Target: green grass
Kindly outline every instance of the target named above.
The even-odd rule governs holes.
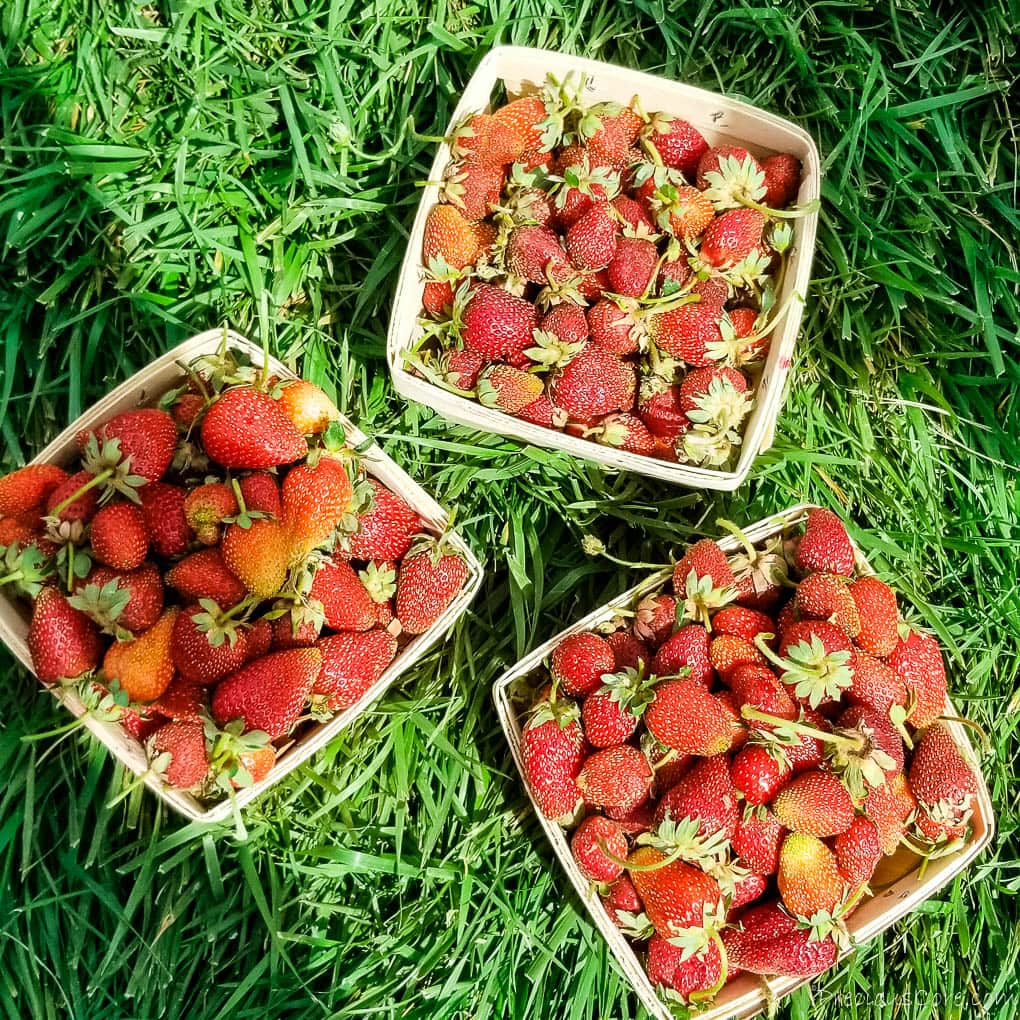
[[[321,383],[459,516],[489,570],[485,590],[456,634],[363,720],[249,811],[250,840],[238,845],[228,828],[187,827],[146,799],[106,809],[122,775],[99,747],[71,739],[50,750],[19,738],[60,721],[56,707],[4,653],[0,706],[0,1015],[11,1018],[254,1018],[637,1017],[643,1014],[556,866],[512,773],[488,695],[492,680],[520,654],[630,584],[628,572],[583,557],[579,537],[592,530],[619,554],[655,561],[721,516],[748,522],[805,498],[842,510],[867,552],[947,643],[958,705],[989,730],[994,751],[985,766],[1000,818],[994,847],[943,895],[781,1007],[782,1017],[1014,1017],[1018,951],[1017,677],[1020,666],[1020,351],[1018,345],[1017,123],[1007,105],[1016,65],[1017,10],[1002,0],[930,9],[927,3],[604,4],[517,0],[485,5],[452,0],[421,10],[396,0],[167,0],[147,6],[122,0],[8,0],[0,10],[0,469],[17,466],[109,387],[188,334],[224,322],[262,339]],[[384,372],[383,341],[394,277],[433,147],[416,136],[441,133],[466,78],[487,48],[500,41],[544,45],[624,63],[736,95],[798,120],[817,137],[824,156],[824,199],[811,299],[777,442],[741,492],[721,498],[608,475],[557,456],[451,426],[395,397]]]

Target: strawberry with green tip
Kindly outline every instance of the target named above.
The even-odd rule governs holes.
[[[840,950],[832,937],[817,938],[812,929],[799,927],[797,921],[781,908],[777,902],[754,906],[741,917],[739,927],[727,929],[723,934],[724,943],[732,966],[748,973],[772,976],[797,977],[812,977],[835,965]]]
[[[846,884],[838,869],[835,855],[829,847],[818,838],[809,834],[793,831],[786,836],[781,849],[777,883],[784,904],[790,913],[806,924],[821,915],[830,920],[835,920],[845,894]]]
[[[476,391],[479,402],[484,406],[500,410],[508,414],[514,414],[535,401],[543,393],[543,384],[540,378],[533,374],[505,364],[494,364],[483,370],[479,375]]]
[[[210,482],[198,486],[189,492],[184,503],[185,516],[198,541],[204,545],[215,545],[219,543],[221,535],[221,526],[225,519],[233,517],[238,511],[237,499],[233,490],[230,486],[221,482]]]
[[[736,594],[733,584],[734,578],[726,556],[717,543],[710,539],[702,539],[692,545],[674,567],[673,576],[673,585],[678,601],[677,619],[690,620],[703,624],[710,629],[711,613],[732,601]]]

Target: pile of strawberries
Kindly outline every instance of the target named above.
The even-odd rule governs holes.
[[[873,576],[856,573],[854,549],[839,518],[827,509],[812,509],[801,534],[781,534],[756,548],[738,533],[744,549],[728,558],[712,540],[698,541],[674,567],[671,586],[647,595],[600,631],[571,634],[557,645],[543,674],[523,685],[532,705],[521,737],[526,779],[543,814],[574,830],[570,842],[578,869],[596,888],[611,919],[644,949],[648,976],[664,996],[690,1003],[709,1000],[737,973],[809,977],[831,966],[848,943],[846,919],[867,893],[878,862],[904,844],[925,858],[952,851],[967,837],[978,779],[940,718],[946,705],[946,678],[939,645],[900,619],[895,591]]]
[[[469,117],[450,138],[453,157],[426,221],[422,256],[425,271],[423,337],[404,357],[409,367],[436,385],[531,423],[639,454],[697,465],[726,466],[739,443],[772,331],[786,310],[775,303],[794,236],[789,221],[809,208],[788,209],[799,189],[802,168],[796,158],[785,153],[758,160],[741,146],[710,146],[697,129],[679,116],[643,112],[636,97],[628,106],[606,101],[587,108],[581,101],[584,85],[550,81],[542,92]]]
[[[212,800],[263,780],[300,725],[352,708],[385,671],[408,636],[425,633],[462,588],[469,571],[442,536],[423,534],[424,523],[405,501],[362,470],[357,453],[347,445],[337,409],[320,388],[306,381],[280,381],[225,351],[192,363],[180,387],[165,394],[156,407],[127,411],[77,436],[81,463],[66,471],[54,465],[27,466],[0,479],[0,583],[33,603],[28,640],[36,674],[43,683],[73,689],[93,716],[119,724],[146,747],[151,770],[169,784]]]

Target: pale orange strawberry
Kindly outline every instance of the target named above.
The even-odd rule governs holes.
[[[344,461],[324,453],[316,463],[305,462],[292,468],[284,479],[281,490],[283,521],[293,539],[291,554],[292,561],[299,559],[330,536],[340,523],[349,507],[353,491],[347,465]]]
[[[237,524],[229,525],[224,534],[221,548],[224,562],[229,571],[239,579],[250,594],[266,598],[275,595],[283,585],[292,559],[293,538],[291,532],[282,522],[267,518],[256,518],[247,529]]]
[[[103,659],[103,673],[108,681],[117,680],[132,702],[150,702],[161,696],[169,686],[174,676],[174,666],[171,647],[173,629],[179,612],[177,608],[170,608],[165,610],[153,627],[131,640],[112,644]]]

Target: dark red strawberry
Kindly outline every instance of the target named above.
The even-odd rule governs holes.
[[[720,169],[720,159],[724,157],[730,157],[742,163],[751,156],[746,149],[738,146],[726,145],[720,145],[705,150],[699,159],[697,169],[697,187],[702,190],[710,186],[706,174],[711,172],[718,173]],[[753,166],[760,169],[759,164],[751,157]]]
[[[675,626],[676,600],[670,595],[662,593],[643,597],[636,608],[634,623],[634,635],[655,645],[659,645],[669,637]],[[702,653],[698,660],[702,667],[708,663],[707,654],[708,644],[706,631],[704,639],[696,638],[696,650]],[[661,675],[667,675],[670,671],[664,670]]]
[[[573,265],[582,270],[595,270],[608,267],[615,257],[620,226],[608,202],[595,204],[578,218],[568,229],[565,240],[566,250]]]
[[[97,668],[102,654],[102,645],[98,628],[85,614],[71,606],[66,598],[55,588],[45,587],[36,598],[26,640],[32,658],[33,668],[40,681],[46,684],[75,679]]]
[[[152,761],[158,772],[171,787],[186,789],[196,786],[204,780],[209,770],[209,762],[204,727],[201,722],[181,721],[169,721],[158,727],[151,737]]]
[[[761,203],[773,209],[785,209],[796,198],[801,182],[801,165],[799,160],[791,154],[777,154],[764,158],[761,162],[761,167],[764,172],[766,192]]]
[[[103,566],[94,567],[84,579],[76,583],[72,604],[92,618],[105,632],[123,637],[121,630],[137,635],[153,626],[161,614],[164,603],[164,586],[157,567],[151,563],[147,563],[133,571],[119,572]]]
[[[267,472],[253,472],[239,481],[239,488],[247,510],[262,513],[279,520],[283,513],[279,483],[273,475]],[[285,394],[292,387],[288,387],[284,390]]]
[[[161,482],[145,485],[139,493],[143,513],[152,548],[157,555],[166,558],[176,557],[185,551],[192,539],[192,533],[186,519],[184,507],[186,492],[182,487]]]
[[[548,227],[539,225],[525,225],[514,228],[507,241],[504,263],[509,272],[520,279],[543,285],[553,282],[564,282],[574,276],[576,272],[556,233]]]
[[[247,641],[245,632],[232,621],[224,618],[216,603],[209,601],[202,605],[193,605],[179,613],[174,623],[171,640],[171,653],[175,667],[184,680],[196,684],[208,685],[240,669],[247,660]]]
[[[710,640],[707,630],[699,624],[690,624],[681,628],[671,635],[659,648],[652,663],[652,672],[658,676],[674,676],[682,673],[685,669],[689,671],[686,675],[692,680],[709,688],[712,684],[715,677],[710,659]]]
[[[649,648],[644,641],[625,630],[619,630],[605,636],[606,640],[613,650],[615,661],[615,668],[617,672],[629,668],[637,670],[640,663],[644,663],[646,671],[652,657]]]
[[[646,377],[641,383],[637,412],[648,428],[654,435],[674,440],[690,428],[691,423],[681,407],[680,396],[680,387],[655,377]]]
[[[641,297],[649,288],[655,277],[658,265],[658,252],[654,244],[646,238],[624,236],[618,239],[614,256],[608,266],[608,274],[610,286],[615,293],[632,297]]]
[[[677,169],[689,180],[693,180],[698,172],[699,162],[708,149],[708,143],[697,129],[685,120],[662,113],[655,113],[641,133],[642,143],[647,147],[652,147],[666,166]]]

